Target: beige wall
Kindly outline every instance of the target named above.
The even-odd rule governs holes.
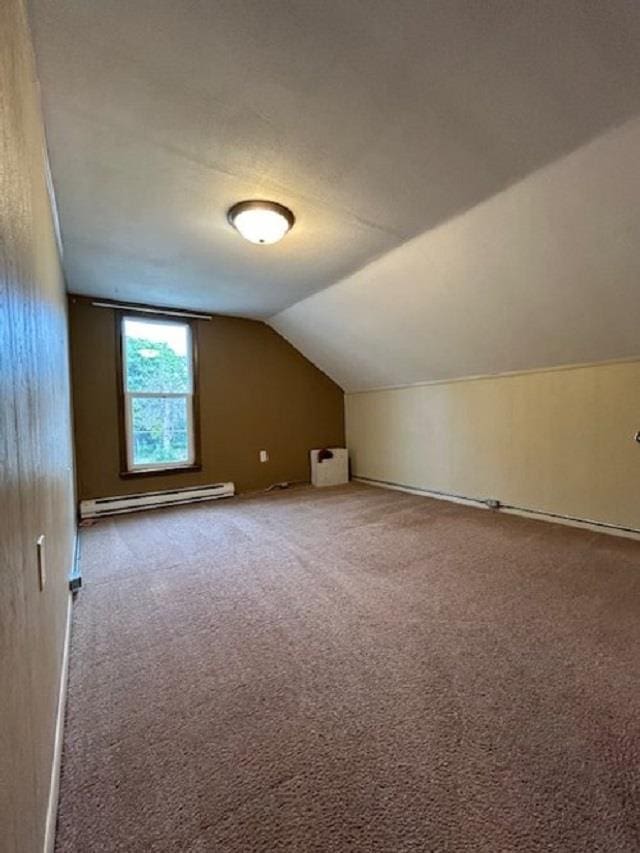
[[[43,847],[54,742],[54,732],[68,600],[68,575],[71,568],[75,532],[68,376],[66,302],[45,179],[43,137],[31,44],[22,0],[4,0],[0,6],[0,412],[0,542],[2,547],[0,566],[0,849],[9,853],[39,853]],[[46,534],[46,585],[41,593],[37,583],[36,538]]]
[[[342,390],[265,323],[223,316],[196,322],[198,346],[202,471],[127,479],[120,477],[117,393],[115,311],[70,298],[71,340],[75,430],[79,495],[81,499],[179,487],[231,480],[239,491],[259,489],[279,481],[309,480],[309,450],[315,447],[344,444],[344,400]],[[269,462],[260,464],[257,456],[262,448],[269,452]]]
[[[346,396],[347,441],[352,457],[353,475],[476,498],[495,498],[512,505],[640,529],[640,446],[632,440],[640,425],[640,361],[426,385],[353,394]]]

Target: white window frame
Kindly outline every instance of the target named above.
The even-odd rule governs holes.
[[[121,376],[124,411],[124,419],[126,450],[127,473],[139,473],[159,471],[171,471],[194,467],[196,463],[196,454],[194,420],[194,364],[195,358],[193,342],[193,331],[190,323],[182,321],[123,313],[120,318],[121,360]],[[185,326],[187,334],[187,345],[190,391],[177,393],[169,392],[129,392],[125,325],[127,320],[135,322],[146,322],[154,324],[175,325]],[[186,400],[187,420],[188,459],[177,462],[160,462],[149,464],[134,464],[133,402],[135,398],[180,398]]]

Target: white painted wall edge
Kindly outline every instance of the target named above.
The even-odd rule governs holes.
[[[61,764],[68,679],[72,605],[73,594],[69,591],[68,596],[65,632],[56,716],[53,754],[45,830],[44,849],[43,853],[53,853],[55,843]],[[74,559],[77,552],[74,547]]]
[[[464,505],[479,509],[489,510],[563,525],[640,541],[640,529],[627,528],[607,523],[578,518],[521,507],[502,505],[497,509],[493,509],[486,503],[487,499],[462,496],[435,491],[424,488],[412,487],[401,484],[371,479],[354,475],[352,480],[363,484],[385,489],[394,490]]]
[[[450,379],[441,379],[427,380],[405,384],[399,384],[358,389],[351,391],[345,391],[345,395],[359,395],[382,391],[391,391],[430,386],[445,385],[454,383],[471,382],[502,378],[517,377],[525,375],[548,373],[585,369],[607,365],[623,364],[640,362],[640,355],[630,357],[610,359],[604,361],[563,364],[546,367],[541,367],[495,373],[480,374],[455,377]]]

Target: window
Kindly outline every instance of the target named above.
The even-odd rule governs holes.
[[[126,447],[126,472],[133,473],[191,467],[196,464],[194,432],[194,353],[191,324],[185,322],[141,318],[137,316],[122,316],[121,321],[122,372],[124,431]]]

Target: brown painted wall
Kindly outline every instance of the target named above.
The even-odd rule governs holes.
[[[66,301],[45,180],[43,133],[31,43],[22,0],[3,0],[0,8],[0,549],[0,849],[14,853],[33,853],[43,849],[54,741],[54,731],[68,602],[68,575],[71,568],[75,529],[67,347]],[[47,582],[41,593],[37,581],[36,539],[45,533]]]
[[[197,322],[200,393],[202,470],[128,479],[119,477],[119,460],[115,330],[114,311],[70,297],[70,312],[73,391],[79,498],[91,498],[232,480],[238,491],[260,489],[278,481],[309,480],[309,450],[317,446],[344,445],[343,391],[265,323],[223,316]],[[260,449],[267,449],[270,462],[260,463],[257,457]]]

